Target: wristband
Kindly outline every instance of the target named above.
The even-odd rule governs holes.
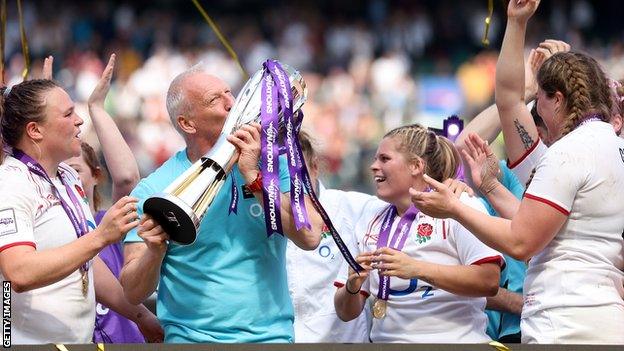
[[[259,171],[254,181],[250,183],[245,185],[248,190],[252,193],[261,191],[262,189],[262,173]]]
[[[352,295],[356,295],[360,292],[361,288],[361,286],[357,291],[353,292],[349,290],[348,285],[349,282],[347,281],[345,285],[345,288],[348,293]]]

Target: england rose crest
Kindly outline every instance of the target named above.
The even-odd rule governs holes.
[[[76,190],[80,196],[80,197],[84,198],[86,197],[85,193],[82,188],[78,185],[76,183],[75,188]]]
[[[323,224],[321,232],[321,239],[325,239],[326,238],[329,236],[331,236],[331,232],[329,228],[326,224]]]
[[[433,232],[433,227],[431,224],[427,223],[423,223],[418,225],[417,230],[417,240],[419,244],[425,243],[432,238],[431,237],[431,236]]]

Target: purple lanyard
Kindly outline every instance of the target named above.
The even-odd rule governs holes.
[[[18,149],[13,149],[13,157],[26,165],[31,173],[33,173],[43,178],[51,185],[55,195],[59,200],[63,208],[70,220],[76,233],[77,238],[79,238],[88,232],[88,230],[86,218],[79,201],[67,183],[64,181],[65,177],[63,173],[59,171],[61,183],[63,184],[77,214],[73,211],[71,206],[67,203],[61,195],[60,192],[47,174],[44,168],[36,161],[28,155]],[[85,272],[88,271],[88,262],[82,265],[82,268]]]
[[[388,247],[396,250],[401,251],[405,244],[411,227],[419,211],[416,207],[412,204],[401,218],[393,234],[389,246],[388,243],[391,229],[394,218],[397,214],[397,210],[395,206],[391,206],[383,219],[377,244],[377,248]],[[380,278],[378,293],[377,295],[379,299],[388,300],[390,287],[390,278],[391,277],[379,274],[379,280]]]

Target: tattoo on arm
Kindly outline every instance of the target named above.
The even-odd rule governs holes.
[[[531,137],[524,127],[525,126],[521,125],[518,119],[514,119],[514,124],[523,144],[524,148],[525,146],[525,151],[531,148],[535,142]]]

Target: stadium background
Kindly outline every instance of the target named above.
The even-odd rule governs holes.
[[[303,72],[309,89],[304,126],[316,136],[326,168],[324,180],[329,187],[373,192],[368,169],[378,141],[386,130],[404,123],[417,122],[440,128],[444,117],[455,114],[467,121],[493,101],[495,66],[505,20],[502,0],[494,0],[495,10],[489,36],[492,45],[485,49],[481,43],[488,0],[446,1],[353,0],[341,1],[226,1],[200,1],[233,46],[247,72],[255,72],[266,58],[276,58]],[[142,175],[147,175],[184,144],[170,124],[164,101],[167,87],[174,76],[198,62],[228,82],[236,93],[244,82],[239,70],[191,1],[23,1],[25,26],[32,60],[32,77],[40,74],[43,56],[54,54],[54,75],[77,102],[79,114],[85,119],[83,136],[97,147],[84,103],[96,83],[110,53],[118,54],[116,70],[106,107],[114,117],[137,158]],[[586,51],[598,59],[612,78],[624,79],[624,28],[621,24],[624,11],[624,1],[544,0],[535,18],[530,21],[528,43],[529,48],[548,38],[566,40],[574,49]],[[17,12],[14,1],[9,0],[6,42],[6,77],[9,82],[19,82],[23,65]]]

